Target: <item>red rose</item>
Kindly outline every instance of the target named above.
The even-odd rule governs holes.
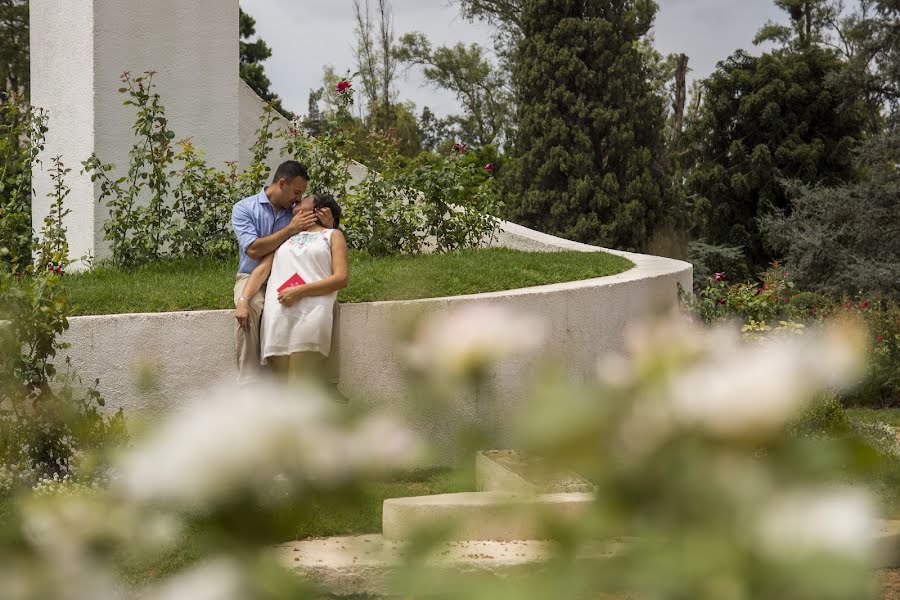
[[[726,278],[726,274],[725,272],[721,272],[719,273],[715,273],[713,277],[714,282],[715,281],[720,281],[725,279]]]
[[[348,81],[344,80],[337,84],[337,92],[343,94],[344,92],[352,87],[352,84]]]
[[[726,303],[725,299],[723,298],[724,299],[719,299],[718,304],[723,305]]]
[[[487,163],[484,167],[488,172],[493,173],[496,171],[496,165],[492,163]]]
[[[866,309],[870,307],[871,306],[871,302],[867,300],[860,306],[864,309]]]

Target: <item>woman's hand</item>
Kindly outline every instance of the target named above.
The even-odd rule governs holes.
[[[334,229],[334,218],[330,208],[326,207],[316,209],[315,213],[318,219],[318,222],[324,227],[328,229]]]
[[[300,300],[304,295],[304,288],[307,286],[301,285],[288,288],[279,293],[278,298],[279,303],[283,306],[291,306]]]

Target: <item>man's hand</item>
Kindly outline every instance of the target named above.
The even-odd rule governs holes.
[[[287,307],[297,303],[304,295],[303,289],[307,286],[301,285],[288,288],[279,293],[278,300],[281,305]]]
[[[306,211],[300,211],[295,215],[294,215],[289,225],[289,226],[294,234],[304,231],[306,231],[316,224],[317,219],[314,213]]]
[[[249,305],[249,300],[243,299],[238,302],[236,308],[235,317],[240,327],[246,331],[249,331],[250,310]]]
[[[331,209],[327,207],[324,207],[317,210],[315,214],[318,216],[319,221],[323,227],[330,229],[334,229],[334,218]]]

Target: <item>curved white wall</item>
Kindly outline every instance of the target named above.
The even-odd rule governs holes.
[[[549,337],[540,356],[559,358],[584,377],[591,375],[601,354],[621,349],[624,329],[628,323],[677,304],[677,283],[690,290],[692,269],[690,264],[670,259],[606,250],[629,258],[636,266],[624,273],[596,279],[484,294],[398,302],[379,302],[341,305],[337,334],[341,389],[355,401],[396,410],[443,449],[453,448],[450,436],[460,421],[475,416],[476,404],[474,397],[459,397],[447,413],[420,404],[405,385],[395,326],[418,314],[436,314],[474,303],[498,304],[540,316],[548,323]],[[101,378],[100,389],[112,410],[122,406],[127,412],[164,410],[186,401],[196,389],[234,380],[232,311],[199,311],[193,312],[74,317],[64,338],[72,347],[59,358],[68,356],[85,381]],[[491,377],[499,397],[482,400],[481,406],[495,406],[494,420],[502,424],[504,411],[522,398],[535,357],[524,357],[502,364]],[[564,240],[505,223],[498,245],[523,249],[597,251],[602,249]],[[155,380],[159,386],[150,394],[140,387]]]

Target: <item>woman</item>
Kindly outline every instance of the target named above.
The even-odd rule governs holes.
[[[290,238],[275,252],[264,259],[254,271],[246,284],[244,295],[250,297],[268,280],[260,332],[262,364],[269,363],[276,374],[282,377],[321,375],[324,358],[328,356],[331,345],[334,306],[338,290],[348,286],[348,257],[346,239],[338,228],[342,210],[332,196],[313,196],[304,198],[293,211],[311,211],[315,213],[327,208],[331,211],[335,229],[325,228],[319,218],[313,227]],[[243,304],[237,310],[247,309]]]

